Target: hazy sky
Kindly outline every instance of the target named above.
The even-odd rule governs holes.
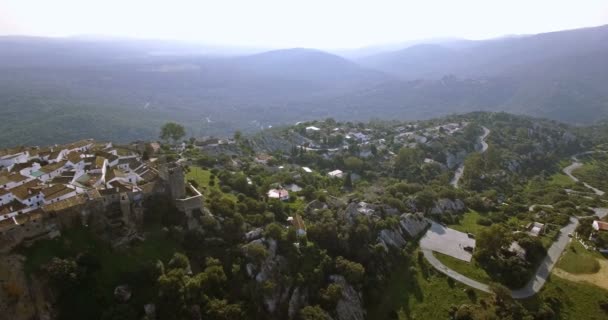
[[[325,48],[345,48],[437,37],[458,37],[472,39],[482,39],[511,34],[526,34],[608,24],[608,0],[505,0],[501,1],[483,0],[400,0],[302,0],[298,1],[284,0],[176,0],[166,1],[142,0],[0,0],[0,34],[63,36],[88,34],[167,39],[192,40],[218,44],[288,47],[295,46]]]

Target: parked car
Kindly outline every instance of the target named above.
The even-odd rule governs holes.
[[[473,252],[474,248],[470,246],[465,246],[463,249],[468,252]]]
[[[474,239],[475,239],[475,235],[469,232],[468,231],[467,235],[469,238]]]

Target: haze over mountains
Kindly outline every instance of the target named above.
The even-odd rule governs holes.
[[[433,41],[429,44],[417,44],[403,49],[362,56],[366,51],[339,52],[353,60],[331,53],[309,49],[289,49],[264,51],[259,48],[223,48],[164,41],[86,38],[68,38],[0,37],[0,116],[3,120],[0,146],[21,144],[56,143],[87,137],[124,141],[155,137],[161,124],[170,119],[187,125],[190,135],[228,134],[237,129],[247,131],[304,120],[331,117],[342,120],[397,119],[418,119],[476,110],[505,111],[549,118],[579,124],[590,123],[608,116],[608,26],[591,28],[480,41],[450,39]]]

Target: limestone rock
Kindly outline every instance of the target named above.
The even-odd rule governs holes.
[[[342,286],[342,295],[341,299],[337,302],[336,309],[337,320],[364,320],[366,314],[362,306],[362,300],[359,293],[347,282],[343,276],[339,275],[331,275],[330,278],[331,281]]]
[[[120,285],[115,288],[114,292],[114,296],[117,301],[122,302],[126,302],[131,298],[132,294],[131,288],[127,285]]]
[[[295,319],[300,309],[308,305],[308,297],[307,290],[300,287],[296,287],[293,292],[289,301],[288,311],[288,315],[289,319]]]
[[[465,205],[463,201],[459,199],[454,200],[443,198],[435,201],[435,205],[431,210],[431,214],[457,213],[461,212],[465,210]]]

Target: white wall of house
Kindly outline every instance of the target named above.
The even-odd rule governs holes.
[[[29,152],[25,151],[27,152],[23,152],[12,155],[7,155],[3,157],[0,157],[0,167],[9,167],[17,163],[24,163],[28,161],[29,156]]]
[[[9,192],[10,193],[8,193],[4,195],[0,196],[0,206],[6,204],[10,203],[14,198],[13,194]]]
[[[64,168],[58,168],[58,169],[48,173],[46,173],[37,178],[44,182],[48,181],[61,174],[64,170]]]
[[[31,174],[34,172],[38,171],[41,167],[40,163],[34,162],[32,166],[24,169],[20,170],[20,174],[24,176],[28,176],[31,177]]]

